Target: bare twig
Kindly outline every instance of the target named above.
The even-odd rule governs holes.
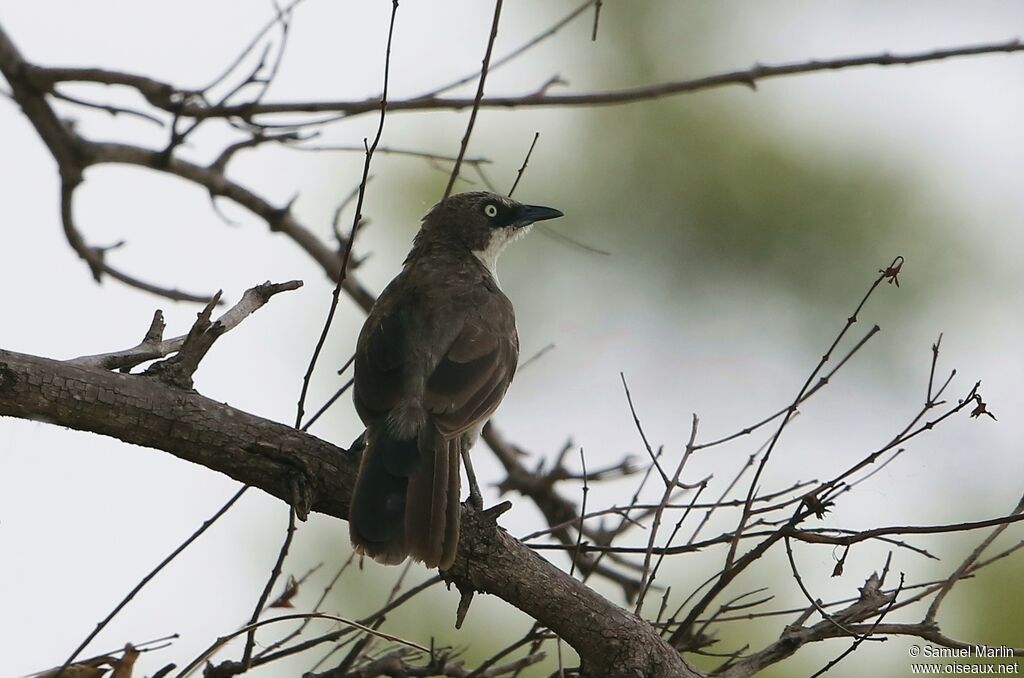
[[[240,665],[247,669],[251,666],[253,649],[255,644],[256,623],[267,602],[274,585],[282,570],[284,561],[289,550],[296,528],[295,522],[296,510],[293,505],[289,510],[288,525],[285,538],[266,584],[256,604],[248,625],[250,627],[246,637],[246,641]]]
[[[589,8],[597,0],[587,0],[550,27],[532,38],[528,41],[502,57],[493,61],[488,70],[493,71],[518,57],[552,36]],[[454,81],[423,94],[416,98],[433,98],[444,92],[448,91],[476,79],[479,75],[479,71],[474,71]]]
[[[799,406],[805,402],[825,386],[829,384],[834,376],[856,353],[860,351],[867,342],[880,331],[879,325],[874,325],[854,347],[850,349],[831,371],[819,379],[817,383],[806,392],[797,404]],[[786,414],[792,407],[786,406],[756,423],[746,427],[734,433],[706,443],[696,444],[695,449],[699,450],[723,444],[743,436],[748,435],[774,420]]]
[[[542,92],[520,96],[504,96],[484,97],[479,100],[479,108],[551,107],[586,107],[627,104],[735,85],[753,88],[761,81],[773,78],[868,66],[910,65],[960,57],[1024,51],[1024,44],[1016,38],[1004,41],[902,54],[887,53],[796,62],[777,65],[757,65],[752,68],[726,72],[698,78],[664,82],[651,85],[596,92],[554,95]],[[357,101],[316,101],[203,106],[186,101],[178,107],[181,114],[196,117],[224,117],[295,113],[337,112],[352,117],[379,109],[379,98],[371,98]],[[71,77],[80,80],[109,81],[142,86],[152,92],[155,81],[126,74],[83,69],[43,69],[32,76],[44,82]],[[451,97],[447,98],[426,95],[388,103],[390,111],[457,110],[473,107],[477,98]]]
[[[1024,519],[1024,497],[1022,497],[1010,515],[1004,518],[993,521],[981,521],[977,523],[964,523],[962,529],[964,531],[989,526],[996,526],[995,530],[978,545],[951,574],[939,590],[924,616],[923,624],[933,623],[940,607],[946,596],[953,587],[975,563],[985,549],[1007,528],[1010,523]],[[960,532],[961,528],[948,531]]]
[[[260,656],[253,661],[253,666],[257,666],[271,663],[287,656],[291,656],[305,651],[324,643],[333,642],[360,629],[360,626],[350,627],[330,632],[276,652]],[[434,576],[400,595],[373,613],[359,620],[358,624],[362,626],[369,626],[377,624],[392,610],[403,605],[409,600],[424,591],[441,582],[440,576]],[[309,617],[310,621],[317,617]]]
[[[278,25],[282,22],[283,18],[289,15],[304,0],[294,0],[285,7],[277,12],[274,17],[261,28],[234,60],[225,69],[209,83],[199,91],[206,92],[212,89],[225,80],[230,74],[236,70],[241,63],[255,48],[259,42],[273,27]]]
[[[448,198],[459,174],[480,105],[488,72],[493,46],[497,35],[503,0],[496,0],[490,33],[480,72],[480,76],[477,89],[466,130],[461,143],[459,152],[443,195],[442,201]]]
[[[70,655],[53,678],[61,678],[67,668],[86,647],[110,622],[156,575],[217,521],[236,503],[249,488],[249,486],[243,486],[220,508],[191,535],[177,547],[136,585],[95,628]]]
[[[673,490],[679,485],[683,470],[693,451],[693,444],[697,434],[699,421],[697,415],[692,414],[691,431],[687,446],[677,466],[671,482],[666,483],[660,503],[654,514],[641,574],[641,587],[634,610],[638,615],[642,608],[646,594],[650,587],[653,579],[653,574],[650,569],[654,546],[664,510],[671,498]],[[706,486],[706,482],[701,485],[701,491]],[[630,407],[632,412],[632,403],[630,399]],[[633,415],[636,421],[636,415],[634,410]],[[637,419],[637,427],[639,423]]]
[[[603,0],[596,0],[594,7],[594,16],[591,39],[594,42],[596,42],[601,11],[603,4]]]
[[[147,361],[163,357],[180,350],[188,335],[182,335],[169,339],[162,339],[162,332],[155,334],[149,331],[143,341],[134,347],[114,352],[79,357],[66,361],[71,364],[102,369],[121,369],[133,367]],[[236,327],[243,320],[267,303],[271,297],[281,292],[295,290],[302,286],[302,281],[295,280],[283,283],[273,283],[267,282],[247,290],[237,304],[230,308],[215,321],[226,332]],[[162,314],[157,310],[154,320],[162,325]]]
[[[300,427],[300,430],[306,431],[314,423],[354,384],[354,378],[350,378],[313,414],[307,422]]]
[[[310,619],[322,619],[336,622],[350,627],[355,628],[392,642],[398,643],[420,652],[429,653],[428,648],[397,636],[381,632],[354,621],[338,616],[321,613],[298,613],[279,616],[258,621],[245,626],[217,639],[182,670],[178,674],[178,678],[183,678],[199,666],[218,649],[237,636],[249,633],[264,626],[280,622]]]
[[[634,405],[632,399],[631,394],[624,376],[624,373],[620,372],[620,377],[634,423],[641,437],[642,441],[655,469],[659,472],[664,484],[667,488],[672,486],[667,475],[659,463],[656,455],[646,435],[640,422]]]
[[[738,537],[742,532],[749,515],[753,497],[762,473],[771,457],[776,445],[788,423],[796,412],[796,408],[809,390],[816,376],[830,359],[833,352],[851,327],[858,319],[859,314],[879,285],[888,278],[895,279],[895,273],[890,276],[888,271],[894,270],[898,271],[904,259],[898,256],[874,281],[812,372],[808,377],[784,415],[756,469],[747,493],[747,503],[735,532]],[[735,556],[737,541],[728,552],[723,570],[728,571],[731,567]]]
[[[515,191],[522,176],[527,166],[535,146],[539,138],[540,134],[539,132],[535,132],[535,134],[522,164],[518,170],[514,181],[507,195],[511,197]]]
[[[398,4],[398,0],[392,0],[392,10],[390,16],[385,55],[385,62],[383,78],[383,92],[380,103],[380,115],[377,129],[373,142],[366,147],[362,178],[360,183],[351,233],[347,242],[325,323],[313,352],[303,380],[296,412],[295,427],[300,429],[304,411],[304,404],[314,369],[331,327],[347,274],[347,270],[358,227],[362,219],[362,210],[371,162],[382,135],[388,107],[387,96],[390,71],[391,49]]]

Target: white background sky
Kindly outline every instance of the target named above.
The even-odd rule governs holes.
[[[947,204],[982,258],[944,254],[942,298],[899,309],[879,339],[886,366],[865,357],[805,413],[764,483],[827,475],[885,440],[915,410],[924,391],[930,342],[944,330],[944,365],[960,369],[959,394],[977,377],[1000,422],[958,420],[929,438],[842,507],[843,526],[988,518],[1011,509],[1021,491],[1022,291],[1020,247],[1024,55],[999,55],[925,65],[799,76],[764,84],[755,94],[741,89],[706,94],[757,112],[759,124],[822,153],[876,161],[914,176],[922,196]],[[709,437],[739,429],[791,397],[875,272],[845,268],[839,251],[834,267],[850,291],[811,338],[784,296],[742,280],[720,290],[714,308],[694,307],[686,322],[610,293],[634,284],[615,263],[645,255],[625,247],[608,260],[589,258],[535,236],[505,256],[501,282],[518,307],[524,357],[552,341],[560,347],[520,375],[497,421],[524,448],[550,456],[571,435],[596,467],[639,449],[617,377],[626,372],[650,438],[678,450],[696,410]],[[0,419],[0,675],[21,675],[58,663],[133,584],[234,492],[235,482],[165,454],[39,423]],[[223,288],[230,301],[262,280],[305,279],[304,289],[280,297],[217,343],[196,376],[200,393],[265,417],[291,422],[303,370],[329,299],[329,285],[297,248],[242,213],[233,228],[214,217],[201,190],[138,168],[90,169],[76,202],[79,226],[94,245],[128,240],[110,262],[149,280],[200,292]],[[142,337],[155,307],[164,309],[170,334],[184,333],[198,309],[153,298],[110,281],[98,287],[62,238],[54,161],[13,103],[0,99],[0,348],[59,358],[124,348]],[[46,65],[98,66],[130,70],[185,86],[201,85],[218,73],[271,15],[266,3],[0,1],[0,21],[29,60]],[[673,79],[768,63],[884,51],[905,52],[1019,36],[1024,9],[1017,3],[788,2],[783,10],[721,2],[717,42],[698,70],[666,58],[651,77]],[[183,635],[173,649],[145,659],[144,671],[187,658],[247,617],[282,539],[287,511],[280,503],[254,492],[142,594],[89,649],[97,652],[177,631]],[[378,93],[389,3],[342,3],[308,0],[294,19],[290,47],[270,100],[356,98]],[[579,190],[587,159],[570,110],[483,113],[470,151],[495,158],[491,174],[507,186],[535,129],[543,136],[517,197],[564,209],[566,231],[586,240],[587,226],[572,215],[593,214],[618,197]],[[461,75],[479,62],[489,26],[490,3],[407,1],[398,10],[391,93],[409,96]],[[275,149],[235,161],[231,175],[282,205],[298,191],[297,215],[326,238],[331,210],[357,181],[362,157],[301,154]],[[441,181],[441,175],[409,161],[381,161],[367,196],[368,229],[360,253],[374,253],[359,275],[374,290],[394,275],[426,202],[402,199],[402,181]],[[617,84],[609,69],[618,56],[600,41],[591,45],[587,20],[493,77],[490,93],[529,92],[557,71],[574,91]],[[465,113],[389,119],[384,144],[455,153]],[[347,528],[342,522],[318,519],[300,532],[288,570],[300,573],[320,559],[347,554]],[[496,51],[500,55],[572,8],[568,3],[516,2],[507,6]],[[330,369],[346,360],[362,315],[346,301],[309,402],[319,404],[338,384]],[[82,114],[79,129],[95,139],[117,138],[155,146],[164,138],[145,124]],[[865,555],[850,578],[830,583],[831,554],[823,550],[806,555],[820,595],[847,595],[881,560]],[[694,478],[716,470],[725,479],[753,448],[749,441],[696,462]],[[344,446],[359,432],[347,401],[317,433]],[[648,26],[649,40],[670,43],[693,3],[682,3],[671,17]],[[360,144],[377,122],[368,116],[331,130],[331,142]],[[537,527],[534,510],[521,499],[505,522],[515,535]],[[190,158],[210,159],[220,138],[214,133],[196,138]],[[592,493],[592,505],[620,500],[627,489],[617,486]],[[487,451],[477,451],[481,478],[499,477]],[[435,599],[446,624],[457,600],[452,592]],[[562,258],[565,265],[538,278],[531,267]],[[608,292],[608,303],[580,303],[584,291]],[[609,2],[602,21],[613,22],[626,4]],[[887,286],[872,304],[900,303]],[[911,255],[902,284],[915,292]],[[376,577],[362,587],[390,588],[390,579]],[[355,616],[367,600],[336,611]]]

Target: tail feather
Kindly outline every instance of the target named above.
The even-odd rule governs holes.
[[[349,514],[350,537],[356,550],[386,564],[399,564],[408,556],[405,546],[404,520],[407,498],[408,475],[417,467],[419,454],[415,440],[407,441],[399,440],[382,431],[369,431],[353,493]]]
[[[353,495],[349,518],[352,543],[358,551],[386,564],[398,564],[410,555],[430,567],[449,568],[454,561],[458,539],[460,468],[457,442],[447,440],[430,424],[426,424],[417,437],[403,440],[397,438],[384,427],[367,431],[367,441]]]
[[[448,463],[449,467],[448,488],[446,499],[447,503],[447,511],[440,567],[447,569],[455,560],[459,538],[461,510],[460,505],[460,472],[461,468],[460,457],[460,438],[450,441],[448,448]]]
[[[431,427],[425,427],[419,438],[419,447],[421,454],[421,466],[410,479],[405,517],[405,527],[410,555],[432,566],[440,564],[446,520],[449,466],[447,456],[448,443]]]

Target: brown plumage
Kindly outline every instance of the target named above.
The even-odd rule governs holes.
[[[427,213],[401,273],[383,290],[362,328],[356,347],[354,403],[366,429],[364,449],[349,515],[351,540],[356,549],[383,563],[396,564],[410,556],[430,567],[448,568],[455,558],[459,532],[460,455],[473,445],[485,420],[497,409],[515,373],[519,349],[513,308],[494,278],[494,262],[504,245],[525,233],[532,222],[562,215],[557,210],[525,205],[491,193],[476,192],[453,195]]]

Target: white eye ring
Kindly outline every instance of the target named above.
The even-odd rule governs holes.
[[[487,204],[484,208],[484,213],[487,217],[492,218],[498,215],[498,208],[493,204]]]

